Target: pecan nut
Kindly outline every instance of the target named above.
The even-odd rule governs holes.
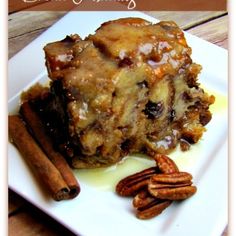
[[[146,190],[143,190],[137,194],[134,198],[133,201],[133,205],[136,209],[136,214],[137,218],[142,219],[149,219],[154,217],[162,213],[162,211],[166,209],[172,202],[173,201],[168,200],[158,199],[154,197]]]
[[[160,173],[158,168],[156,167],[152,167],[142,171],[129,176],[125,178],[118,182],[118,183],[116,186],[116,192],[121,196],[133,196],[138,193],[141,189],[148,185],[150,178],[154,175]]]
[[[148,189],[144,189],[142,190],[133,198],[133,202],[132,202],[134,207],[136,208],[143,207],[149,204],[154,200],[157,199],[151,195],[147,190]]]
[[[174,161],[169,158],[168,156],[161,154],[157,154],[153,157],[156,162],[157,167],[159,168],[162,173],[172,173],[179,172],[179,170],[177,166]]]
[[[192,178],[191,174],[184,172],[177,172],[179,173],[162,174],[158,174],[151,177],[148,186],[148,190],[151,195],[157,198],[163,199],[174,200],[182,200],[191,197],[197,190],[196,186],[192,186]]]

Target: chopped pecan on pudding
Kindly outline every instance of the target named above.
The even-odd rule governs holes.
[[[83,40],[77,35],[68,36],[62,41],[50,43],[45,46],[46,62],[49,76],[51,80],[50,91],[41,99],[31,100],[32,104],[38,111],[47,126],[51,136],[58,148],[72,160],[72,165],[76,168],[89,168],[107,166],[117,162],[123,157],[130,153],[140,152],[149,154],[160,153],[165,154],[174,149],[180,140],[190,144],[198,142],[205,130],[204,126],[211,120],[211,114],[208,106],[214,102],[214,96],[209,96],[199,86],[197,77],[201,70],[201,66],[193,62],[191,58],[191,48],[187,45],[183,31],[173,22],[165,21],[154,24],[139,18],[125,18],[104,23],[96,32]]]

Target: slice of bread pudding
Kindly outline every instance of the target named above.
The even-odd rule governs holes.
[[[54,141],[57,148],[71,159],[74,168],[89,168],[106,166],[116,163],[127,154],[141,152],[150,155],[157,153],[169,153],[180,143],[184,150],[188,149],[190,145],[199,141],[205,130],[204,126],[211,120],[211,114],[208,106],[214,102],[214,96],[208,96],[200,86],[196,78],[201,70],[201,66],[191,61],[191,49],[187,44],[182,30],[173,22],[164,21],[154,24],[139,18],[125,18],[104,23],[96,32],[83,40],[77,35],[67,36],[64,40],[51,43],[45,46],[46,62],[49,76],[51,80],[50,91],[43,100],[32,102],[39,111]]]

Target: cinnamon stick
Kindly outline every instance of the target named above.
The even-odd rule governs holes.
[[[43,183],[50,192],[53,198],[58,201],[68,198],[69,189],[66,183],[57,169],[47,157],[32,137],[28,132],[21,118],[17,114],[12,116],[8,116],[9,128],[9,136],[11,140],[16,146],[22,155],[33,171]]]
[[[52,142],[48,135],[46,133],[44,126],[36,112],[32,110],[31,106],[28,102],[24,102],[21,106],[20,112],[29,127],[32,132],[33,136],[39,144],[50,160],[58,170],[60,173],[62,177],[68,186],[70,190],[69,193],[69,198],[73,198],[77,196],[79,194],[80,190],[79,184],[75,177],[74,176],[71,169],[66,161],[62,155],[54,149]]]

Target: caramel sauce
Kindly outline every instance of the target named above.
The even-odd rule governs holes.
[[[73,170],[77,178],[90,186],[99,190],[106,191],[115,191],[115,187],[118,182],[123,178],[129,175],[150,167],[154,166],[156,163],[145,155],[139,154],[134,154],[126,157],[120,162],[110,167],[106,168],[89,169]],[[190,167],[195,165],[199,158],[199,154],[201,153],[202,149],[202,143],[205,141],[203,140],[196,144],[192,145],[189,151],[182,152],[179,146],[169,155],[175,162],[179,168],[179,169],[184,171]],[[210,94],[214,94],[216,99],[214,104],[212,105],[210,109],[213,114],[213,117],[219,115],[223,112],[227,112],[227,96],[221,93],[214,91],[209,90],[204,88],[204,90]]]
[[[123,178],[129,175],[150,167],[155,165],[155,162],[146,156],[141,154],[138,154],[134,155],[130,155],[126,157],[120,162],[110,167],[105,168],[87,169],[82,169],[74,170],[74,173],[79,180],[82,181],[87,184],[100,190],[115,191],[115,187],[118,182]]]

